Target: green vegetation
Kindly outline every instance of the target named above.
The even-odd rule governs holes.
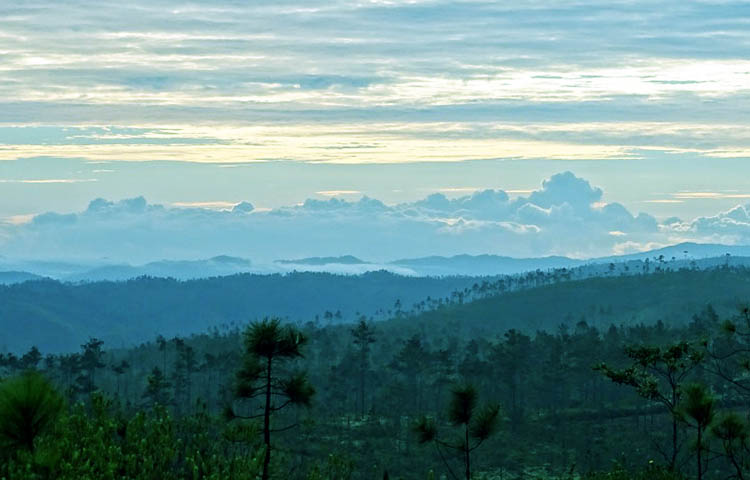
[[[6,381],[0,385],[0,444],[4,449],[15,450],[24,450],[30,453],[35,452],[36,442],[39,437],[50,430],[63,409],[63,400],[61,396],[47,380],[39,372],[27,371],[19,376]]]
[[[263,412],[254,415],[252,407],[249,414],[244,416],[237,414],[233,409],[229,409],[230,416],[234,418],[251,419],[261,417],[263,421],[262,426],[264,453],[262,480],[268,480],[272,447],[271,440],[271,433],[285,431],[297,426],[296,424],[278,428],[271,428],[271,416],[288,406],[300,405],[309,406],[315,390],[308,382],[305,373],[297,373],[280,376],[278,371],[285,361],[302,357],[301,347],[308,341],[302,333],[290,326],[281,327],[279,319],[272,319],[251,325],[244,335],[245,350],[242,369],[238,372],[237,379],[236,396],[241,400],[251,402],[258,397],[261,401],[257,407]],[[279,396],[282,404],[275,403]]]
[[[283,275],[262,275],[244,274],[188,281],[144,277],[122,282],[65,283],[49,280],[41,280],[12,285],[0,285],[0,350],[28,349],[33,345],[46,352],[72,351],[92,336],[102,339],[109,345],[133,344],[151,340],[158,335],[169,337],[203,332],[214,329],[225,331],[253,320],[275,315],[296,323],[316,320],[324,325],[355,321],[362,315],[386,318],[395,313],[394,304],[412,305],[429,297],[438,298],[448,297],[452,292],[469,288],[477,280],[470,278],[421,278],[400,276],[385,272],[374,272],[358,276],[300,272]]]
[[[420,443],[434,443],[436,448],[452,477],[457,480],[458,478],[446,460],[441,448],[455,450],[461,453],[466,480],[471,480],[472,476],[471,463],[471,453],[496,432],[498,417],[500,409],[498,404],[488,405],[476,412],[477,390],[471,385],[464,385],[453,388],[448,413],[448,419],[451,424],[462,429],[456,440],[452,442],[443,440],[438,437],[437,427],[434,421],[425,416],[418,419],[414,428]]]
[[[531,272],[516,276],[422,278],[400,276],[385,272],[373,272],[355,277],[320,273],[295,273],[284,275],[239,275],[187,281],[145,277],[123,282],[101,282],[74,284],[45,280],[0,287],[0,350],[26,350],[34,345],[46,353],[70,352],[93,336],[114,347],[150,341],[159,334],[167,338],[215,330],[224,333],[248,322],[274,315],[299,325],[311,321],[323,326],[358,322],[361,316],[375,320],[402,319],[402,325],[413,325],[414,317],[431,326],[458,325],[460,334],[475,337],[515,329],[531,335],[537,330],[553,331],[562,322],[571,327],[583,316],[591,326],[650,324],[660,320],[669,325],[678,324],[710,302],[720,314],[730,314],[750,290],[750,276],[746,267],[670,270],[670,263],[650,262],[612,265],[612,270],[597,266]]]
[[[524,289],[480,285],[423,309],[394,306],[391,320],[377,322],[363,315],[356,324],[288,323],[275,318],[187,337],[159,338],[130,349],[114,348],[94,337],[83,343],[77,353],[47,354],[33,347],[21,355],[0,354],[0,479],[201,479],[410,479],[414,478],[521,479],[655,479],[660,480],[750,478],[750,308],[741,307],[741,292],[728,284],[747,285],[749,275],[742,269],[724,269],[570,281]],[[635,305],[655,300],[660,292],[680,296],[696,292],[699,284],[707,295],[716,293],[717,303],[697,305],[698,294],[684,302],[697,308],[688,314],[672,295],[634,320],[619,295],[628,296]],[[518,314],[524,301],[530,317],[536,309],[547,328],[535,329],[517,322],[508,330],[508,316]]]

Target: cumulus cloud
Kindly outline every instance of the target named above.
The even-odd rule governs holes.
[[[542,183],[542,189],[531,193],[528,198],[528,202],[544,208],[547,208],[558,205],[567,204],[574,208],[576,211],[588,209],[593,204],[601,200],[603,193],[601,189],[592,187],[589,182],[581,178],[576,177],[571,171],[553,176]]]
[[[733,243],[746,243],[750,242],[750,205],[743,206],[739,205],[731,209],[713,216],[706,216],[698,218],[688,224],[679,224],[679,227],[688,232],[703,236],[712,236]]]
[[[350,254],[372,261],[385,261],[408,257],[485,253],[523,257],[558,255],[593,257],[671,243],[676,239],[697,241],[719,239],[732,243],[750,242],[750,209],[740,206],[714,216],[700,217],[690,221],[671,218],[661,223],[647,213],[633,214],[620,203],[604,203],[602,190],[569,172],[551,176],[529,195],[512,198],[502,190],[489,189],[456,198],[433,193],[422,200],[389,205],[365,195],[355,202],[335,197],[325,200],[309,199],[301,204],[267,210],[254,208],[250,202],[238,202],[233,208],[169,207],[149,203],[142,197],[113,201],[96,198],[82,212],[66,214],[50,212],[35,216],[29,223],[3,225],[2,246],[5,256],[21,258],[107,259],[137,263],[165,258],[178,259],[204,258],[222,254],[240,256],[263,262],[277,259]]]

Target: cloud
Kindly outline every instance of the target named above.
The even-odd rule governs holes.
[[[357,190],[325,190],[323,191],[318,191],[314,193],[328,197],[333,197],[347,195],[357,195],[362,193]]]
[[[739,205],[731,209],[713,216],[700,217],[686,225],[682,225],[683,228],[687,227],[689,232],[693,232],[699,235],[712,236],[725,239],[733,243],[750,243],[750,205],[743,206]]]
[[[298,0],[268,3],[218,1],[191,7],[175,0],[110,4],[93,16],[87,1],[45,1],[1,4],[3,61],[0,72],[0,107],[7,130],[0,129],[0,159],[45,155],[82,156],[99,160],[176,160],[237,162],[277,158],[338,163],[424,161],[505,158],[626,158],[672,151],[694,151],[709,157],[750,157],[747,74],[750,69],[745,50],[750,38],[746,1],[669,1],[659,10],[648,0],[572,2],[549,0],[507,4],[496,2]],[[267,128],[254,134],[246,128],[260,125]]]
[[[719,192],[679,192],[672,195],[677,199],[683,200],[700,199],[750,199],[750,194],[741,193]]]
[[[0,183],[32,184],[71,184],[78,183],[95,182],[99,180],[95,179],[0,179]]]
[[[97,198],[84,211],[66,214],[50,212],[34,216],[32,220],[2,225],[2,248],[5,256],[22,258],[39,257],[95,260],[100,258],[139,263],[165,258],[176,259],[206,258],[222,254],[246,257],[264,263],[277,259],[348,254],[374,261],[431,255],[480,254],[487,253],[520,257],[554,255],[590,257],[635,250],[642,246],[673,243],[674,239],[711,240],[721,239],[731,243],[750,242],[750,207],[740,206],[719,214],[688,221],[673,218],[661,223],[647,213],[633,214],[620,203],[603,203],[604,191],[568,171],[550,177],[528,195],[511,198],[502,190],[487,189],[455,198],[436,193],[418,201],[388,204],[367,196],[352,202],[335,196],[325,200],[309,199],[301,204],[270,209],[256,209],[250,202],[186,202],[178,207],[152,204],[142,197],[113,201]]]
[[[239,204],[235,202],[227,201],[193,201],[191,202],[173,202],[171,206],[178,207],[197,208],[201,208],[219,210],[234,210]]]
[[[588,209],[593,204],[601,200],[603,193],[601,189],[592,187],[589,182],[581,178],[576,177],[571,171],[553,176],[542,183],[542,189],[531,193],[527,200],[531,203],[544,208],[548,208],[557,205],[567,204],[577,211]]]

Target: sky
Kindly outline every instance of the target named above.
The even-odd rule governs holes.
[[[283,0],[274,2],[139,0],[124,2],[42,1],[0,2],[0,246],[18,255],[85,255],[34,220],[48,212],[74,216],[92,239],[119,234],[87,213],[97,197],[118,206],[143,196],[147,211],[158,206],[183,219],[198,211],[210,218],[222,218],[242,201],[252,204],[253,229],[282,228],[259,221],[276,212],[301,211],[308,199],[358,205],[361,198],[374,199],[399,214],[436,192],[453,200],[488,190],[501,191],[519,205],[565,171],[602,192],[587,208],[600,212],[608,203],[622,206],[633,219],[642,213],[656,222],[656,235],[614,228],[597,237],[595,218],[573,208],[594,241],[582,244],[570,230],[565,233],[518,214],[493,214],[490,220],[523,226],[500,244],[462,235],[433,249],[441,253],[567,254],[581,256],[636,249],[686,239],[742,243],[748,238],[736,209],[750,201],[750,3],[727,1],[435,1]],[[270,246],[258,243],[252,252],[208,240],[198,249],[172,247],[179,230],[168,230],[149,239],[165,246],[154,250],[168,257],[236,252],[271,257]],[[274,254],[333,251],[323,233],[298,240],[307,244]],[[429,222],[486,222],[461,209],[444,218],[433,211],[418,214]],[[558,241],[529,242],[516,234],[532,226]],[[345,254],[361,248],[357,236],[335,243]],[[382,259],[419,249],[364,251]],[[37,250],[20,247],[34,229]],[[294,231],[304,233],[310,225],[299,219]],[[317,212],[321,224],[334,214]],[[368,229],[388,228],[372,221]],[[124,213],[109,212],[108,222]]]

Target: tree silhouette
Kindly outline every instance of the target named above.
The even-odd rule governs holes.
[[[193,374],[197,368],[197,360],[195,352],[193,348],[185,343],[183,339],[175,338],[174,340],[177,353],[177,356],[172,377],[175,395],[175,400],[179,410],[182,411],[185,406],[191,407],[192,402],[192,380]]]
[[[421,411],[423,386],[427,371],[431,365],[431,352],[425,348],[418,333],[403,342],[403,346],[394,356],[390,364],[391,368],[405,377],[408,388],[411,393],[414,408],[416,412]]]
[[[490,404],[477,411],[476,405],[478,396],[476,389],[471,385],[454,387],[447,417],[454,426],[461,427],[463,431],[456,441],[446,442],[439,438],[436,423],[424,415],[417,422],[414,428],[420,443],[434,443],[439,454],[453,478],[457,480],[457,476],[450,467],[440,447],[456,450],[462,455],[466,480],[471,480],[471,453],[497,431],[498,417],[501,408],[496,404]]]
[[[38,365],[42,359],[42,354],[36,346],[32,346],[29,351],[22,356],[20,360],[19,365],[20,369],[25,370],[36,369]]]
[[[734,477],[740,480],[744,480],[746,477],[745,472],[750,471],[750,459],[748,459],[748,452],[750,452],[750,429],[745,419],[739,414],[735,412],[729,412],[722,415],[716,420],[711,429],[712,435],[718,439],[721,443],[723,451],[723,455],[728,459],[730,464],[735,471]]]
[[[724,380],[739,394],[743,396],[746,400],[750,399],[750,341],[750,305],[740,305],[737,313],[730,318],[723,321],[720,325],[721,335],[714,336],[711,342],[707,344],[708,361],[706,366],[707,370]],[[718,324],[718,316],[710,305],[702,315],[712,317]],[[696,315],[693,322],[698,328],[705,327],[701,324],[709,322],[698,320],[702,318]]]
[[[164,336],[158,334],[156,341],[159,350],[162,354],[162,372],[167,373],[167,349],[168,343]]]
[[[112,365],[111,368],[112,372],[116,375],[116,391],[118,398],[120,395],[121,375],[122,377],[130,367],[129,361],[123,360],[118,364]]]
[[[369,367],[369,362],[370,344],[375,342],[375,333],[373,327],[368,324],[364,317],[361,317],[356,327],[351,330],[354,344],[358,347],[359,361],[359,386],[360,416],[364,416],[365,408],[365,389],[366,377]]]
[[[162,371],[157,367],[153,367],[152,373],[147,378],[147,387],[143,395],[143,398],[147,399],[147,403],[151,406],[160,405],[165,406],[172,403],[169,394],[169,389],[171,385],[166,379],[166,378]]]
[[[492,373],[500,383],[506,386],[509,392],[509,401],[505,404],[509,411],[511,430],[515,433],[523,417],[523,380],[526,376],[527,362],[531,348],[531,338],[517,331],[512,329],[505,333],[505,342],[499,343],[493,347],[490,359],[493,365]]]
[[[88,395],[96,390],[95,374],[97,370],[102,368],[106,365],[102,361],[103,353],[102,346],[104,342],[95,338],[91,338],[86,344],[81,345],[82,352],[79,358],[78,364],[81,374],[77,379],[78,385],[78,391]]]
[[[633,387],[641,397],[661,403],[668,411],[672,418],[672,432],[671,439],[672,447],[670,453],[662,452],[668,462],[669,470],[675,470],[680,446],[678,438],[678,424],[680,417],[677,408],[681,399],[682,391],[681,387],[689,374],[704,358],[703,352],[697,349],[688,342],[682,341],[665,347],[633,346],[626,347],[625,353],[634,362],[630,367],[623,369],[613,369],[603,363],[594,368],[601,371],[612,381],[616,383]]]
[[[4,381],[0,386],[0,447],[12,449],[23,449],[33,453],[36,439],[51,428],[63,409],[63,399],[47,379],[39,373],[34,371],[27,371],[20,376]]]
[[[280,365],[291,360],[302,357],[301,349],[308,339],[297,329],[291,326],[280,326],[280,319],[274,318],[251,324],[244,333],[244,348],[243,365],[237,374],[236,399],[242,402],[255,403],[255,408],[263,411],[259,414],[239,415],[231,406],[228,412],[232,417],[248,419],[263,418],[263,440],[265,448],[262,476],[262,480],[268,480],[271,455],[271,434],[290,429],[298,425],[294,424],[279,428],[271,428],[271,416],[289,405],[298,405],[309,406],[315,391],[303,371],[284,375],[277,370]],[[282,403],[278,404],[273,401],[277,398],[283,398]],[[262,400],[259,405],[254,399]]]
[[[715,406],[716,402],[713,396],[704,385],[696,383],[686,385],[682,389],[682,397],[680,403],[677,408],[677,413],[683,421],[696,430],[697,434],[696,450],[697,472],[697,479],[702,480],[705,470],[703,463],[703,451],[707,449],[704,445],[704,437],[707,429],[714,419],[716,412]]]

